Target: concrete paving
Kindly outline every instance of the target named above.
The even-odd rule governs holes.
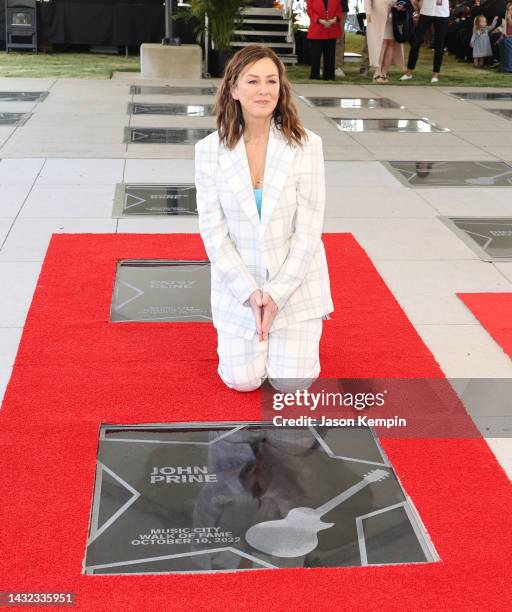
[[[512,108],[511,101],[460,100],[447,94],[450,90],[480,91],[476,88],[315,84],[293,86],[296,104],[305,125],[322,136],[326,163],[327,198],[324,231],[329,232],[352,232],[365,250],[448,377],[512,377],[512,362],[457,297],[455,292],[512,292],[512,263],[489,263],[482,260],[438,219],[437,215],[484,216],[512,216],[512,187],[471,187],[411,188],[401,183],[380,161],[490,160],[512,162],[512,122],[487,111],[492,108]],[[215,127],[214,117],[129,116],[127,103],[212,102],[211,96],[131,95],[131,84],[212,86],[219,80],[143,80],[130,73],[117,73],[111,81],[67,79],[0,79],[0,91],[50,91],[44,102],[0,102],[0,112],[29,112],[33,115],[22,127],[0,126],[0,398],[8,381],[32,295],[52,232],[198,232],[197,218],[112,219],[112,207],[116,183],[193,182],[193,145],[123,144],[124,127]],[[439,133],[340,132],[328,117],[365,118],[428,118],[451,131]],[[405,109],[326,109],[310,107],[297,96],[389,97]],[[512,475],[512,439],[500,438],[487,440],[505,469]]]

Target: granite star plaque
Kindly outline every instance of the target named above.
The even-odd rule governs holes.
[[[135,95],[176,95],[180,96],[187,95],[216,95],[217,87],[166,86],[144,86],[132,85],[130,89],[130,94]]]
[[[335,97],[322,97],[300,96],[298,97],[310,106],[314,107],[329,108],[352,109],[366,109],[389,108],[395,109],[399,108],[403,109],[404,107],[388,98],[369,98]]]
[[[171,104],[161,104],[139,103],[128,103],[128,114],[146,115],[151,114],[177,116],[198,117],[213,116],[213,105],[200,103],[194,104]]]
[[[512,185],[512,167],[504,162],[492,161],[392,161],[383,163],[405,186],[422,187],[447,187],[452,186],[463,187],[500,187]]]
[[[200,140],[216,130],[212,128],[181,128],[177,127],[173,128],[143,127],[125,127],[124,138],[124,142],[132,144],[178,144],[193,145]]]
[[[441,127],[425,118],[420,119],[412,118],[407,119],[395,118],[340,118],[330,117],[329,119],[333,122],[340,131],[357,132],[407,132],[420,133],[443,132],[449,132],[449,129]]]
[[[440,217],[441,220],[453,231],[484,261],[512,261],[512,217]]]
[[[196,188],[194,184],[117,184],[113,212],[113,217],[138,216],[197,216]]]
[[[506,119],[511,120],[512,120],[512,109],[485,109],[492,113]]]
[[[21,126],[25,124],[32,115],[31,113],[18,113],[4,112],[0,112],[0,126]]]
[[[90,527],[84,570],[86,574],[133,574],[230,571],[262,568],[331,567],[431,562],[439,560],[417,514],[372,431],[364,427],[280,428],[261,423],[123,425],[106,425],[101,426]]]
[[[464,100],[475,100],[488,101],[495,100],[512,101],[512,92],[486,92],[480,91],[478,92],[446,92],[452,96]]]
[[[116,322],[139,321],[155,322],[159,321],[178,322],[207,322],[212,320],[210,299],[211,287],[209,261],[199,260],[195,261],[149,260],[121,260],[117,266],[111,311],[111,320]]]
[[[42,101],[48,96],[48,92],[44,92],[6,91],[0,91],[0,102],[37,102]]]

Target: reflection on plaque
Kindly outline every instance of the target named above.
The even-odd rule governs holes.
[[[476,252],[483,261],[512,261],[512,217],[440,217],[446,225],[456,232],[472,250]]]
[[[12,101],[27,102],[31,102],[42,101],[48,96],[48,92],[32,92],[4,91],[0,91],[0,102],[8,102]]]
[[[309,105],[315,107],[351,109],[357,109],[361,108],[365,109],[388,108],[405,108],[388,98],[361,98],[339,97],[321,97],[299,96],[299,98],[306,102]]]
[[[362,55],[358,53],[352,52],[345,52],[344,55],[344,61],[350,63],[360,63],[362,59]]]
[[[512,93],[508,92],[483,92],[480,91],[476,92],[446,92],[450,95],[457,98],[465,100],[507,100],[512,101]]]
[[[195,424],[101,426],[93,504],[84,570],[86,574],[130,574],[228,571],[263,568],[330,567],[432,562],[439,560],[420,521],[371,430],[363,427],[283,428],[261,423]],[[356,457],[350,454],[352,449],[357,449]]]
[[[196,189],[194,184],[117,184],[116,191],[113,216],[122,216],[143,215],[158,216],[162,215],[173,216],[197,216]]]
[[[25,124],[27,120],[31,117],[31,113],[20,113],[0,112],[0,125],[6,125],[21,126]]]
[[[175,260],[121,260],[117,267],[111,311],[111,321],[164,321],[185,322],[212,321],[210,295],[211,291],[210,264],[208,260]]]
[[[494,114],[509,120],[512,120],[512,109],[485,109],[487,110]]]
[[[450,131],[446,128],[442,128],[427,119],[421,119],[367,118],[358,119],[352,118],[335,118],[331,117],[331,119],[341,131],[360,132],[372,132],[376,131],[425,133],[434,132],[445,132]]]
[[[215,87],[165,86],[142,86],[132,85],[130,89],[130,94],[135,95],[212,95],[216,95],[217,88]]]
[[[128,114],[153,114],[179,116],[197,117],[212,116],[213,114],[213,105],[209,104],[162,104],[140,103],[128,103]]]
[[[460,186],[476,187],[481,186],[507,186],[512,185],[512,167],[503,162],[491,161],[478,162],[478,161],[393,161],[384,163],[396,177],[404,183],[415,187]]]
[[[192,145],[216,130],[213,128],[164,128],[125,127],[124,138],[124,142],[142,144],[187,144]]]

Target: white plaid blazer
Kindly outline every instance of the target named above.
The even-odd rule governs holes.
[[[219,142],[217,130],[195,144],[195,181],[200,233],[211,264],[211,300],[213,323],[216,329],[251,340],[256,333],[254,316],[247,300],[252,292],[259,288],[269,293],[279,308],[270,331],[305,320],[323,316],[333,311],[327,262],[321,236],[324,218],[325,198],[325,172],[322,141],[318,135],[306,129],[309,137],[303,148],[289,145],[278,127],[272,121],[267,148],[262,197],[261,222],[257,210],[243,137],[231,151]]]

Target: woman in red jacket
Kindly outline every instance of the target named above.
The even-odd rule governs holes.
[[[311,44],[311,68],[310,79],[320,79],[320,61],[323,53],[323,80],[335,80],[335,59],[336,41],[341,35],[342,10],[341,5],[341,0],[307,0],[307,12],[310,19],[310,24],[307,36]]]

